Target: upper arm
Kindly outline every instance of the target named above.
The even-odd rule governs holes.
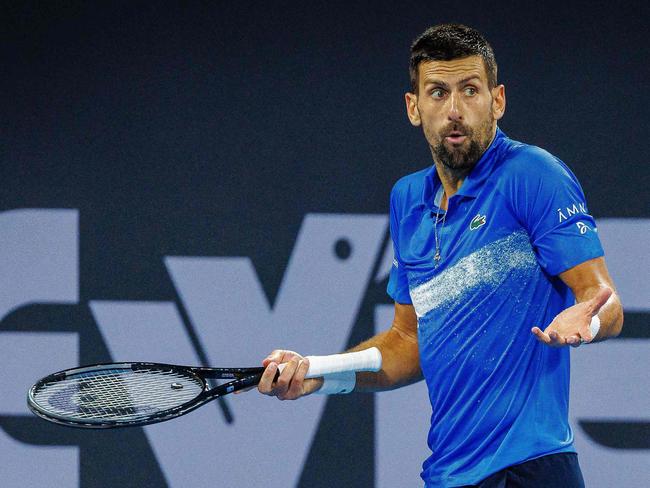
[[[402,338],[410,342],[417,344],[418,339],[417,336],[417,316],[413,305],[409,304],[402,304],[395,301],[395,314],[392,327],[395,331],[399,333]]]
[[[388,295],[395,300],[396,304],[410,304],[411,300],[409,292],[408,277],[400,256],[398,240],[399,226],[399,214],[396,203],[397,197],[397,184],[391,192],[390,201],[390,218],[389,222],[393,253],[393,260],[389,276],[387,291]]]
[[[410,384],[423,379],[420,363],[418,341],[418,325],[414,305],[395,302],[395,316],[391,327],[384,337],[384,343],[387,347],[387,353],[384,364],[384,371],[389,388]]]

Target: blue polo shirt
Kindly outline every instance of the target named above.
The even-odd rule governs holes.
[[[546,327],[559,312],[575,303],[573,293],[556,275],[580,263],[603,255],[594,220],[589,214],[582,189],[573,173],[559,160],[542,149],[511,140],[499,128],[494,139],[455,195],[449,198],[447,214],[438,207],[443,190],[434,166],[399,179],[391,192],[390,224],[395,256],[387,290],[396,303],[413,304],[417,315],[420,362],[428,388],[432,411],[428,443],[433,454],[424,462],[422,476],[428,487],[471,485],[506,467],[551,453],[574,452],[572,432],[568,422],[569,380],[569,348],[551,348],[538,342],[530,331],[532,326]],[[434,261],[436,247],[434,228],[436,217],[441,260]]]

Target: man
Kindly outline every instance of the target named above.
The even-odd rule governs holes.
[[[359,373],[332,379],[304,379],[309,362],[293,351],[275,350],[262,363],[267,367],[258,388],[261,393],[291,400],[315,392],[382,391],[426,379],[433,411],[428,441],[432,454],[423,465],[422,478],[429,487],[465,486],[584,487],[568,421],[569,377],[569,348],[619,335],[623,321],[622,308],[605,265],[597,231],[577,179],[561,161],[541,149],[511,140],[496,126],[506,110],[505,88],[497,83],[497,66],[491,47],[477,30],[450,23],[429,28],[412,44],[410,67],[412,88],[405,96],[407,115],[412,125],[421,126],[435,165],[398,180],[391,193],[390,226],[395,256],[387,290],[395,302],[395,318],[390,329],[357,346],[354,351],[377,345],[384,357],[381,372]],[[276,382],[272,382],[279,363],[288,363]]]

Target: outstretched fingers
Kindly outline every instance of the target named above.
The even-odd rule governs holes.
[[[565,345],[566,343],[566,339],[562,336],[561,336],[559,332],[555,330],[550,330],[552,331],[548,332],[548,336],[550,337],[551,341],[550,345],[555,347],[559,347]]]
[[[550,336],[543,331],[538,327],[534,326],[531,330],[531,331],[539,341],[548,345],[552,344],[551,343],[551,339]]]
[[[553,330],[547,332],[543,331],[538,327],[534,327],[530,330],[536,337],[539,341],[549,346],[554,347],[559,347],[563,346],[567,344],[573,345],[568,339],[561,336],[557,331]]]
[[[580,336],[576,335],[575,335],[568,337],[566,340],[566,344],[570,345],[570,346],[575,348],[580,346],[582,344],[583,340]]]

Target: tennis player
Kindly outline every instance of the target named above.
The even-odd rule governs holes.
[[[286,401],[316,392],[329,394],[393,389],[425,378],[432,408],[428,445],[433,453],[423,464],[422,477],[427,487],[584,487],[568,419],[570,349],[618,335],[623,323],[622,308],[604,261],[596,226],[577,178],[562,161],[540,148],[512,140],[496,126],[506,109],[505,87],[497,82],[497,66],[491,46],[478,31],[462,25],[448,24],[430,27],[412,44],[410,61],[411,91],[405,94],[406,112],[412,125],[421,127],[435,163],[431,167],[401,178],[393,188],[390,200],[390,227],[395,255],[387,289],[396,304],[392,328],[357,346],[354,351],[377,345],[384,357],[381,372],[348,374],[330,378],[304,379],[309,362],[293,351],[275,350],[262,362],[266,369],[258,391]],[[279,363],[289,362],[276,382],[272,382]]]

